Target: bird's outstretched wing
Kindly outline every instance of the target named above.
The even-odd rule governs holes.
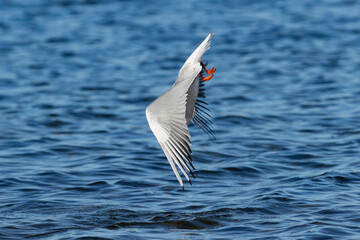
[[[191,185],[191,181],[188,175],[188,172],[194,177],[191,167],[195,169],[192,164],[191,151],[190,147],[191,145],[189,132],[185,117],[186,98],[187,96],[186,91],[180,91],[179,88],[171,88],[152,103],[146,110],[146,115],[150,128],[157,139],[169,162],[182,188],[184,188],[183,183],[177,168],[176,169],[176,164]]]

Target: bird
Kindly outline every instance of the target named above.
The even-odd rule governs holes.
[[[184,185],[181,177],[178,170],[180,170],[189,183],[192,184],[189,174],[195,179],[193,161],[191,155],[192,153],[191,148],[190,135],[188,127],[191,122],[196,125],[201,129],[214,141],[216,140],[208,104],[204,101],[205,95],[205,83],[213,78],[216,68],[212,68],[208,70],[202,60],[203,55],[210,47],[211,40],[215,34],[209,33],[203,41],[192,53],[187,59],[179,71],[175,82],[170,89],[169,89],[150,104],[146,109],[145,114],[150,128],[160,145],[181,187],[184,191]]]

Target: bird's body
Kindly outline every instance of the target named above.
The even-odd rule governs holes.
[[[180,70],[176,81],[172,87],[147,107],[146,111],[146,115],[150,128],[156,137],[168,160],[181,186],[184,186],[176,165],[191,184],[191,181],[187,173],[188,172],[194,177],[193,173],[190,167],[194,168],[192,164],[188,125],[192,121],[210,135],[213,136],[211,124],[210,116],[207,112],[206,103],[199,98],[205,98],[204,91],[204,81],[210,80],[215,72],[215,67],[208,71],[202,63],[202,56],[210,47],[210,41],[214,34],[209,34],[194,52],[189,57]],[[210,76],[204,78],[201,72],[204,69]]]

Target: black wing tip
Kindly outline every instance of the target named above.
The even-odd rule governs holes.
[[[199,127],[209,138],[212,142],[213,143],[215,143],[216,137],[215,138],[215,133],[213,127],[209,124],[200,119],[199,116],[194,116],[193,119],[193,124]]]
[[[191,170],[190,169],[190,173],[195,180],[195,176]],[[191,185],[191,180],[189,180],[190,182]]]
[[[200,100],[198,95],[198,97],[195,103],[195,114],[192,118],[192,120],[193,124],[198,126],[209,138],[212,143],[214,144],[216,140],[215,133],[215,131],[213,127],[213,123],[211,119],[211,115],[209,114],[211,111],[210,109],[206,107],[208,104],[206,101]],[[202,81],[200,84],[199,92],[201,96],[200,98],[205,98],[205,85]],[[203,64],[206,66],[207,63]]]

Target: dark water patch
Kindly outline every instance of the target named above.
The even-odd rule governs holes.
[[[245,208],[243,209],[222,209],[214,210],[210,211],[196,212],[192,214],[185,213],[181,214],[175,212],[153,213],[154,212],[146,213],[125,212],[121,212],[121,217],[125,219],[135,219],[139,218],[143,219],[147,219],[147,221],[131,221],[117,222],[114,224],[105,227],[111,229],[116,229],[120,228],[137,226],[142,227],[148,227],[159,224],[164,226],[173,228],[178,229],[210,229],[215,228],[221,226],[219,222],[220,219],[225,219],[229,220],[233,218],[236,214],[241,213],[257,214],[270,213],[263,209]],[[152,217],[151,215],[156,215]]]
[[[94,87],[90,86],[85,86],[87,87],[82,87],[81,90],[84,91],[115,91],[115,89],[108,87],[92,86]]]
[[[92,188],[88,187],[72,187],[68,188],[64,188],[63,191],[70,192],[68,193],[75,192],[83,193],[90,192],[96,192],[96,190]]]
[[[127,187],[132,187],[136,188],[141,187],[155,187],[158,185],[151,183],[150,183],[146,181],[142,181],[126,180],[120,180],[114,183],[117,185],[119,185]]]
[[[236,101],[242,101],[246,102],[251,101],[251,99],[247,97],[243,96],[231,96],[233,97],[229,97],[223,98],[223,100]]]
[[[287,155],[283,156],[286,158],[293,160],[300,160],[315,159],[320,158],[322,157],[314,154],[302,153],[301,154]]]
[[[356,184],[360,182],[360,173],[358,172],[342,173],[344,174],[333,172],[328,172],[323,176],[326,176],[326,178],[333,181],[338,184],[345,185],[353,183],[357,183]]]
[[[48,120],[50,121],[45,121],[43,124],[48,127],[52,128],[56,128],[65,126],[71,124],[70,122],[59,120]]]
[[[249,167],[240,167],[242,168],[234,167],[228,167],[226,168],[222,168],[228,172],[228,173],[238,175],[236,176],[247,177],[256,177],[260,176],[262,172],[255,168]]]
[[[61,56],[63,56],[65,58],[69,58],[73,57],[77,55],[74,51],[72,51],[66,50],[68,51],[63,51],[61,52]]]
[[[62,43],[66,43],[71,41],[72,40],[66,37],[51,37],[47,39],[46,42],[51,44]]]
[[[242,124],[248,122],[253,122],[250,120],[252,120],[251,118],[244,116],[234,115],[230,115],[228,116],[224,116],[215,118],[216,121],[221,122],[223,121],[226,122],[233,124]]]

